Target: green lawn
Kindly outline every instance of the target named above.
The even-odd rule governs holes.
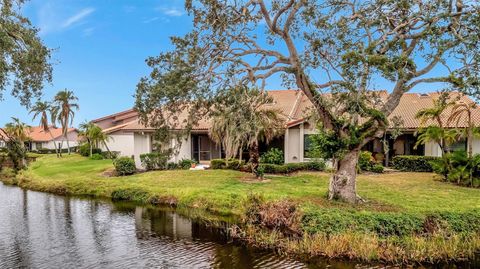
[[[136,201],[151,197],[176,197],[179,206],[197,207],[224,214],[238,214],[242,208],[242,203],[249,193],[260,193],[268,200],[288,199],[299,202],[303,207],[311,208],[322,207],[335,207],[348,208],[352,207],[342,203],[326,201],[325,196],[327,192],[329,175],[325,173],[301,173],[289,176],[267,176],[265,182],[257,182],[250,179],[248,174],[235,171],[223,170],[191,171],[182,170],[149,172],[126,177],[107,177],[103,171],[114,169],[110,160],[94,161],[77,155],[65,156],[59,159],[52,155],[46,155],[35,162],[21,176],[20,185],[35,190],[97,196],[102,197],[110,197],[114,191],[127,190],[134,193],[141,193],[140,197],[132,197]],[[480,208],[480,190],[455,186],[434,180],[434,174],[424,173],[392,173],[373,175],[360,175],[358,179],[358,190],[360,195],[368,201],[366,204],[354,207],[354,209],[369,211],[407,211],[412,212],[451,211],[457,212]]]

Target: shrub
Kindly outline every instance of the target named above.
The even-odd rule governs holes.
[[[169,162],[168,164],[167,162],[167,170],[174,170],[179,168],[179,164],[173,162]]]
[[[398,155],[400,156],[395,156],[392,160],[392,165],[395,169],[403,171],[416,172],[433,172],[432,162],[442,159],[440,157],[424,156],[402,155]]]
[[[372,168],[375,164],[376,163],[373,157],[371,152],[367,151],[362,151],[359,156],[358,162],[358,166],[361,171],[371,171]]]
[[[326,166],[325,162],[317,160],[318,161],[314,161],[302,163],[290,163],[281,165],[264,163],[260,164],[258,167],[262,169],[264,173],[275,174],[286,174],[295,172],[300,171],[324,171]]]
[[[163,170],[167,169],[167,163],[170,155],[163,152],[152,152],[154,153],[150,153],[142,154],[140,155],[140,159],[143,167],[148,171],[153,170]]]
[[[179,161],[178,166],[179,168],[184,169],[186,170],[191,168],[192,166],[192,164],[196,164],[197,162],[194,160],[187,159],[183,159]]]
[[[261,156],[260,161],[260,163],[277,164],[279,165],[284,164],[284,155],[283,151],[277,148],[272,148]]]
[[[247,224],[252,224],[266,229],[278,231],[285,235],[302,235],[301,226],[301,218],[302,212],[298,209],[296,204],[285,200],[273,202],[266,202],[262,195],[255,194],[250,194],[245,202],[245,213],[243,221]]]
[[[85,157],[91,156],[90,155],[90,144],[88,143],[84,143],[77,148],[79,154]],[[41,149],[40,148],[39,153],[44,153],[46,154],[51,153],[55,153],[55,150],[45,149]],[[93,148],[92,151],[92,155],[95,154],[101,154],[102,152],[102,150],[98,148]],[[68,149],[62,149],[62,153],[68,152]]]
[[[101,154],[95,153],[96,154],[92,154],[89,158],[91,160],[103,160],[104,158]]]
[[[306,170],[313,171],[323,171],[326,169],[326,165],[325,161],[321,160],[315,160],[313,161],[312,161],[304,163],[305,165]]]
[[[214,169],[225,169],[226,167],[226,161],[223,159],[215,159],[211,160],[211,168]]]
[[[241,161],[237,159],[230,159],[226,161],[226,167],[227,169],[236,170],[240,170],[241,167],[245,164],[244,161]]]
[[[114,161],[114,166],[117,173],[118,174],[123,176],[126,175],[130,175],[135,173],[136,171],[135,161],[131,158],[127,157],[120,157]]]
[[[0,167],[0,178],[7,179],[14,178],[16,176],[16,172],[13,168],[7,167]]]
[[[118,158],[118,157],[120,154],[120,152],[116,151],[105,151],[101,153],[105,160],[106,159],[114,159]]]
[[[379,164],[376,164],[372,166],[370,171],[374,173],[382,173],[384,172],[384,168],[383,166]]]

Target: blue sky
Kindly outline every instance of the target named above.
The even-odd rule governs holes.
[[[135,87],[141,77],[150,73],[144,61],[149,56],[156,56],[161,52],[171,49],[169,37],[175,35],[182,35],[188,32],[192,26],[191,18],[185,13],[183,0],[104,0],[100,1],[86,0],[30,0],[23,8],[23,12],[40,31],[40,35],[47,46],[53,49],[54,74],[52,84],[44,87],[44,99],[49,100],[59,90],[66,88],[73,90],[79,98],[80,109],[76,114],[74,125],[96,118],[133,107]],[[12,115],[31,125],[37,125],[24,107],[20,106],[18,100],[9,96],[9,92],[4,92],[5,100],[0,102],[0,127],[10,121]],[[282,89],[280,78],[274,78],[266,85],[267,89]],[[375,85],[374,88],[388,88],[387,85]]]
[[[83,1],[49,0],[31,0],[23,7],[23,13],[41,30],[40,35],[48,47],[53,48],[54,74],[52,85],[46,85],[44,91],[45,99],[49,99],[59,90],[64,88],[73,89],[79,98],[80,110],[76,113],[75,124],[129,108],[133,106],[135,87],[141,76],[147,75],[149,71],[144,60],[149,56],[154,56],[170,48],[169,36],[182,35],[191,29],[191,19],[184,13],[183,0],[131,1],[121,0]],[[39,124],[32,121],[25,108],[19,105],[17,100],[9,96],[9,92],[5,92],[5,100],[0,102],[0,127],[10,121],[10,117],[15,116],[32,125]]]

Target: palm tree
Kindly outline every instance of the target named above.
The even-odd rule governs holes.
[[[255,89],[249,89],[241,87],[227,92],[228,97],[226,102],[218,105],[214,114],[213,123],[209,131],[210,136],[214,142],[223,145],[227,155],[227,159],[241,153],[244,148],[248,148],[250,157],[249,162],[251,166],[252,172],[258,176],[257,170],[259,163],[259,142],[269,143],[274,138],[282,133],[284,126],[284,122],[279,115],[279,110],[267,107],[274,101],[265,92]]]
[[[24,143],[29,140],[28,130],[30,129],[30,126],[20,121],[18,118],[12,117],[12,122],[6,124],[4,130],[9,137],[15,139],[20,142],[21,146],[24,147]]]
[[[448,119],[447,123],[456,122],[456,127],[458,128],[461,119],[466,115],[467,125],[465,129],[467,140],[468,156],[470,159],[473,155],[473,138],[475,130],[476,129],[472,120],[472,113],[476,106],[475,102],[468,103],[460,102],[462,103],[455,104],[452,109],[450,117]]]
[[[445,127],[443,122],[442,115],[446,108],[447,108],[451,105],[444,96],[441,96],[433,102],[433,107],[427,108],[422,109],[418,111],[415,117],[420,120],[421,126],[424,126],[427,122],[431,120],[436,121],[437,125],[441,130]],[[443,153],[447,153],[449,148],[445,146],[445,141],[441,138],[437,142],[442,149]],[[433,134],[432,132],[437,132],[439,131],[435,128],[429,131],[424,131],[424,137]]]
[[[25,142],[29,140],[28,130],[31,127],[22,122],[17,118],[12,117],[12,122],[5,125],[4,131],[7,136],[8,140],[7,146],[8,154],[14,165],[14,169],[17,171],[26,167],[27,162],[26,159],[26,155]]]
[[[70,151],[69,141],[67,137],[68,133],[69,125],[73,124],[73,120],[75,115],[74,109],[77,110],[79,109],[79,105],[77,104],[78,98],[74,95],[73,91],[67,89],[63,89],[65,90],[60,91],[55,95],[54,99],[54,103],[52,111],[52,120],[53,122],[57,121],[61,124],[63,137],[61,147],[60,146],[60,152],[63,145],[63,140],[67,140],[68,154],[72,153]]]
[[[103,131],[100,127],[95,124],[91,122],[85,122],[81,124],[80,125],[80,136],[84,137],[89,145],[90,151],[90,156],[92,155],[94,145],[97,149],[100,145],[106,146],[105,147],[110,154],[110,151],[107,144],[107,143],[110,139],[110,137],[105,133]]]
[[[33,120],[35,120],[39,115],[40,117],[40,126],[44,132],[48,132],[51,138],[54,142],[53,145],[54,143],[55,151],[58,158],[59,156],[57,146],[54,140],[55,140],[51,132],[49,122],[48,113],[51,113],[52,109],[51,104],[48,102],[37,101],[30,111],[29,114],[33,113]]]
[[[421,132],[417,139],[417,143],[415,145],[416,148],[419,145],[428,143],[429,142],[435,142],[439,144],[441,149],[443,153],[448,152],[446,148],[456,140],[458,136],[458,132],[453,129],[446,129],[436,126],[429,126],[421,131]]]

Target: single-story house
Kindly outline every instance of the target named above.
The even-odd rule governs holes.
[[[4,148],[6,146],[5,142],[8,141],[8,137],[5,132],[1,127],[0,130],[0,148]]]
[[[32,151],[43,150],[41,149],[55,150],[55,143],[58,148],[67,149],[67,140],[70,147],[74,147],[78,146],[78,130],[74,128],[69,128],[67,134],[66,140],[63,136],[61,128],[51,127],[50,126],[49,131],[45,132],[42,127],[29,127],[28,134],[30,139],[27,143],[28,150]]]
[[[273,104],[281,113],[286,120],[285,134],[266,145],[261,145],[260,150],[265,152],[268,148],[275,147],[283,150],[286,163],[304,162],[308,160],[309,136],[316,133],[316,126],[308,117],[312,104],[300,90],[277,90],[267,92],[274,100]],[[399,105],[389,117],[391,119],[396,117],[401,119],[403,125],[395,127],[401,130],[401,135],[394,140],[389,138],[391,129],[387,131],[386,137],[389,142],[389,151],[388,156],[384,156],[383,143],[380,139],[370,142],[365,148],[373,153],[376,158],[385,161],[396,155],[414,155],[441,156],[440,146],[433,142],[415,148],[416,140],[416,133],[421,126],[421,122],[414,117],[419,110],[433,106],[433,102],[439,97],[439,93],[406,93],[401,99]],[[152,152],[154,145],[152,139],[153,129],[145,126],[139,121],[138,113],[131,109],[91,121],[102,128],[112,138],[108,143],[109,150],[118,152],[123,156],[133,156],[139,168],[141,165],[139,155]],[[213,142],[208,135],[210,124],[206,119],[199,122],[183,140],[176,155],[172,157],[171,161],[178,161],[182,159],[192,159],[202,162],[207,162],[213,159],[224,157],[221,147]],[[476,124],[480,126],[480,109],[475,109],[472,116]],[[469,98],[453,92],[452,97],[460,96],[459,102],[474,102]],[[475,138],[474,145],[474,153],[480,153],[480,139]],[[380,100],[385,100],[389,94],[385,91],[379,91],[377,95]],[[446,122],[452,108],[446,110],[442,116]],[[466,119],[459,122],[459,127],[467,127]],[[466,147],[466,142],[462,140],[455,147]],[[171,140],[171,147],[178,146],[176,138]],[[446,128],[455,128],[456,123],[452,123]],[[427,122],[427,126],[434,122]]]

